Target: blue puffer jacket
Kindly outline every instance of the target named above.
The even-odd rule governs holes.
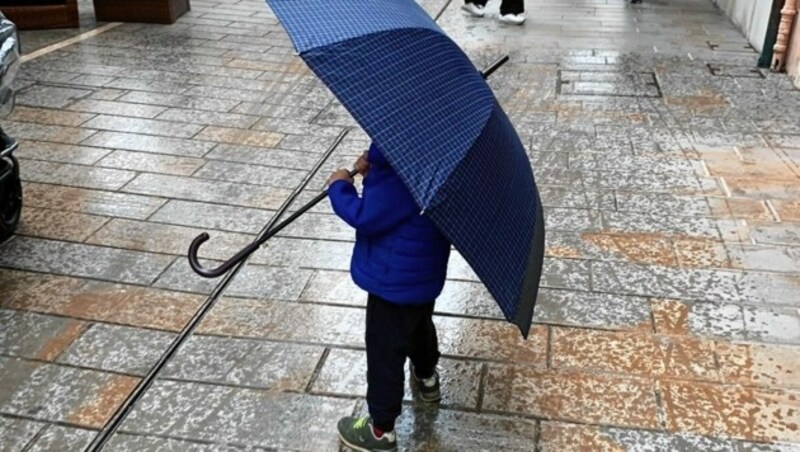
[[[353,185],[345,181],[336,181],[329,189],[330,200],[336,214],[356,230],[356,241],[351,264],[351,272],[354,282],[364,290],[396,304],[421,304],[434,301],[440,294],[446,279],[447,265],[450,253],[450,243],[427,216],[422,215],[412,196],[399,177],[389,165],[377,146],[373,144],[369,152],[370,169],[364,181],[363,194],[360,198]]]

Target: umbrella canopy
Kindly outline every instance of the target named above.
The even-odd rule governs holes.
[[[540,278],[544,246],[544,225],[540,201],[529,160],[519,137],[482,76],[465,54],[413,0],[267,0],[288,33],[300,55],[312,70],[331,90],[366,132],[381,148],[390,164],[408,187],[422,211],[430,217],[464,257],[495,299],[508,320],[519,326],[524,336],[528,336]]]

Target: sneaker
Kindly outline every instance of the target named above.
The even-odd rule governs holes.
[[[473,3],[464,3],[461,8],[467,12],[471,15],[475,17],[484,17],[485,13],[485,7],[477,5]]]
[[[422,401],[427,402],[438,402],[441,398],[440,384],[438,371],[434,368],[434,373],[431,377],[422,379],[418,378],[412,364],[411,369],[412,377],[414,380],[419,391],[419,396]]]
[[[526,17],[524,13],[518,14],[511,14],[501,15],[498,19],[501,23],[516,25],[522,25],[526,21]]]
[[[372,420],[369,416],[359,417],[348,417],[341,418],[338,424],[338,429],[340,440],[348,447],[356,451],[369,452],[392,452],[396,451],[397,442],[395,432],[385,432],[379,437],[375,436]]]

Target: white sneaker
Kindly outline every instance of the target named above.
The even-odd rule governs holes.
[[[498,19],[501,23],[516,25],[522,25],[526,20],[526,16],[524,12],[519,14],[511,14],[501,15]]]
[[[484,17],[485,13],[484,7],[471,3],[464,3],[461,8],[467,12],[471,15],[475,17]]]

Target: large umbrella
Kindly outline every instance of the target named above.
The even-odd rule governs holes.
[[[334,94],[381,149],[390,164],[405,183],[424,214],[428,215],[460,252],[496,300],[507,319],[518,326],[526,338],[529,332],[541,273],[544,245],[544,224],[540,200],[528,158],[519,137],[481,74],[463,52],[413,0],[267,0],[289,35],[301,57]],[[189,254],[192,265],[198,273],[214,277],[220,273],[203,269],[196,260],[197,247],[209,237],[205,235],[197,238]],[[238,258],[253,252],[248,248]]]
[[[421,209],[432,219],[464,257],[496,300],[508,320],[519,326],[526,337],[529,331],[541,273],[544,245],[544,224],[540,201],[527,154],[515,130],[480,73],[464,53],[413,0],[267,0],[288,33],[300,55],[384,152],[388,161],[408,187]]]

